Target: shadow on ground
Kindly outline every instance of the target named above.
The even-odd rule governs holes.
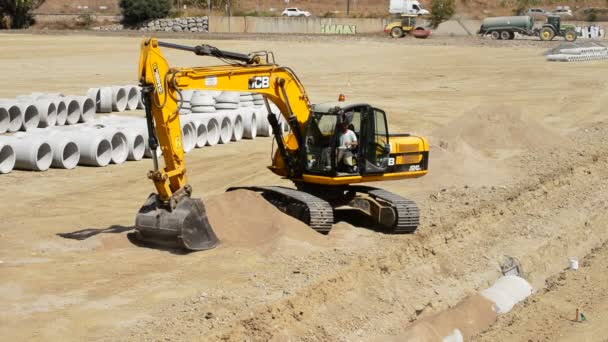
[[[117,225],[113,225],[108,228],[103,229],[93,228],[88,228],[72,232],[66,233],[57,233],[58,236],[69,239],[80,240],[84,240],[97,235],[100,234],[112,233],[117,234],[132,230],[135,228],[132,226],[128,227]]]
[[[82,241],[100,234],[118,234],[131,231],[127,235],[128,239],[134,246],[153,249],[164,251],[180,255],[189,253],[191,251],[186,251],[177,247],[173,244],[169,243],[160,243],[156,244],[148,242],[141,241],[137,238],[137,234],[134,230],[135,226],[129,226],[129,227],[117,225],[113,225],[105,229],[93,228],[89,228],[67,233],[57,233],[57,236],[64,238]]]
[[[366,214],[362,211],[358,209],[350,208],[345,208],[341,209],[334,210],[334,220],[336,223],[342,221],[348,223],[357,228],[363,228],[371,230],[376,232],[385,233],[387,232],[386,228],[382,226],[373,220]]]

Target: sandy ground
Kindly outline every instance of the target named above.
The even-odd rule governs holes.
[[[225,221],[231,214],[225,203],[234,203],[239,214],[217,234],[225,242],[215,250],[187,255],[132,245],[126,237],[138,209],[153,188],[145,174],[151,167],[150,160],[103,168],[81,168],[40,173],[16,171],[0,177],[0,185],[6,197],[0,213],[0,335],[9,340],[275,340],[374,340],[384,336],[396,336],[418,319],[455,305],[466,296],[490,285],[500,276],[500,264],[506,255],[519,259],[526,277],[539,291],[566,267],[568,256],[584,256],[607,241],[608,135],[608,85],[605,61],[572,64],[547,63],[542,56],[544,49],[532,45],[484,46],[475,41],[451,45],[445,40],[421,45],[391,41],[325,39],[320,42],[295,37],[293,41],[213,40],[218,47],[239,51],[273,50],[279,63],[296,69],[314,103],[335,99],[340,92],[355,100],[371,103],[388,111],[391,132],[408,132],[428,136],[432,147],[430,173],[422,179],[378,184],[387,189],[414,198],[422,209],[422,224],[417,235],[389,236],[367,229],[344,212],[329,236],[318,236],[287,220],[275,225],[271,208],[256,212],[247,204],[260,199],[223,194],[227,187],[237,185],[290,185],[264,169],[269,162],[271,140],[264,138],[197,150],[187,155],[189,174],[196,195],[204,197],[212,223]],[[140,38],[129,37],[34,35],[1,35],[0,71],[4,81],[0,98],[41,91],[81,94],[93,86],[135,83]],[[526,324],[526,330],[509,329],[501,320],[488,340],[523,340],[528,336],[552,340],[556,331],[577,341],[577,331],[555,318],[559,314],[558,297],[533,314],[543,325]],[[216,61],[180,52],[166,51],[172,66],[212,64]],[[576,280],[592,287],[602,281],[597,268],[584,269],[591,277]],[[600,297],[591,317],[608,314],[604,301]],[[523,321],[528,313],[518,313],[504,320]]]

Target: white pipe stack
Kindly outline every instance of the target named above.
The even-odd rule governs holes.
[[[547,55],[546,59],[549,61],[572,62],[597,60],[608,59],[608,47],[587,47],[585,48],[574,48],[562,49],[556,54]]]
[[[14,151],[15,155],[15,169],[38,171],[44,171],[48,169],[52,162],[52,148],[42,137],[28,136],[23,133],[10,136],[0,136],[0,143],[10,145]]]
[[[6,174],[12,171],[15,166],[16,158],[14,150],[11,145],[0,143],[0,174]]]

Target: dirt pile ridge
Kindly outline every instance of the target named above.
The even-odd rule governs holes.
[[[565,138],[534,121],[525,117],[522,108],[516,105],[496,104],[481,104],[432,134],[442,140],[448,151],[455,152],[461,152],[458,147],[464,143],[474,150],[478,151],[487,156],[496,156],[496,151],[505,150],[535,150],[554,147],[563,144]]]
[[[215,196],[205,201],[206,210],[211,224],[221,242],[222,246],[230,246],[252,248],[286,238],[286,239],[299,241],[305,244],[321,245],[327,243],[327,238],[311,229],[305,224],[281,212],[265,200],[260,194],[245,190],[236,190]]]
[[[494,104],[481,104],[468,111],[463,115],[451,121],[446,125],[433,131],[430,135],[432,168],[429,177],[444,182],[464,183],[471,185],[491,185],[498,184],[512,177],[512,169],[508,167],[509,159],[527,152],[553,149],[558,147],[562,148],[568,145],[566,138],[524,115],[521,107],[516,105]]]

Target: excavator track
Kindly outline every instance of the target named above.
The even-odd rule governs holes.
[[[333,207],[326,201],[308,193],[288,188],[276,186],[252,186],[248,187],[231,187],[226,191],[232,191],[240,189],[253,191],[261,193],[263,197],[285,213],[297,219],[302,221],[319,233],[326,234],[330,231],[334,222]]]
[[[419,210],[415,202],[404,197],[385,190],[367,186],[350,186],[349,189],[360,193],[365,193],[374,198],[376,198],[386,202],[392,207],[396,214],[397,219],[393,227],[389,228],[389,232],[395,234],[401,234],[414,233],[419,225],[419,218],[420,220]]]

